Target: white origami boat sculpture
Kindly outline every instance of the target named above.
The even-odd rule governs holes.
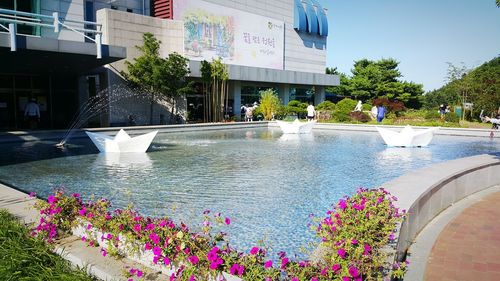
[[[420,130],[414,130],[411,126],[407,125],[400,132],[396,132],[385,128],[376,127],[381,136],[385,142],[387,146],[402,147],[420,147],[427,146],[431,141],[433,137],[434,132],[439,129],[439,127]]]
[[[158,130],[149,133],[134,137],[130,137],[122,128],[114,137],[109,136],[105,134],[95,133],[90,132],[86,131],[86,133],[99,150],[101,152],[146,152],[152,141],[158,132]]]
[[[301,122],[297,119],[293,121],[295,122],[288,122],[276,120],[281,129],[284,134],[309,134],[316,123],[316,120],[315,120],[308,122]]]

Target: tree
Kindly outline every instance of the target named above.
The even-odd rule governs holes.
[[[268,89],[266,90],[261,92],[259,110],[263,115],[265,120],[272,120],[280,105],[280,101],[277,95],[274,91],[273,89]]]
[[[227,82],[229,75],[227,65],[223,64],[221,58],[213,59],[211,63],[204,61],[202,61],[200,69],[202,76],[203,86],[206,91],[205,99],[206,101],[206,108],[205,113],[207,122],[221,122],[224,118],[223,113],[223,109],[228,107],[228,86]]]
[[[340,74],[337,69],[337,67],[326,67],[325,72],[326,74],[333,75],[338,75]]]
[[[189,82],[185,79],[190,72],[188,66],[188,60],[177,53],[172,53],[165,59],[160,57],[159,52],[161,41],[157,40],[152,33],[145,33],[143,36],[144,45],[135,47],[143,54],[135,58],[133,63],[128,61],[124,62],[129,72],[120,72],[134,88],[141,90],[149,95],[150,103],[150,124],[153,124],[153,107],[156,102],[163,100],[170,102],[172,105],[172,115],[177,110],[176,99],[192,90],[192,82]]]
[[[448,69],[446,78],[449,83],[454,86],[455,90],[458,95],[460,99],[460,104],[463,105],[468,102],[469,102],[468,98],[470,93],[470,80],[468,74],[472,69],[467,68],[463,62],[462,62],[460,66],[457,66],[447,61]],[[465,110],[462,111],[462,119],[466,118],[465,117]]]
[[[500,0],[496,0],[496,3],[497,7],[500,7]]]
[[[170,54],[163,62],[161,72],[164,82],[167,91],[165,92],[166,98],[170,99],[172,106],[172,116],[176,115],[178,110],[176,101],[178,97],[183,97],[187,94],[193,92],[193,81],[187,81],[187,77],[190,73],[188,66],[189,59],[186,58],[179,54],[175,52]]]

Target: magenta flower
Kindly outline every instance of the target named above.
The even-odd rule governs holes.
[[[271,260],[269,260],[265,262],[264,265],[265,268],[269,268],[272,267],[273,263],[273,261]]]
[[[87,230],[89,230],[93,227],[92,226],[90,223],[86,225],[88,226],[87,227],[86,226]]]
[[[342,277],[342,281],[349,281],[352,279],[350,277],[344,276]]]
[[[159,226],[161,227],[165,227],[163,226],[167,225],[167,221],[163,219],[163,220],[160,221]]]
[[[135,232],[140,232],[142,228],[140,224],[135,224],[133,228]]]
[[[333,264],[331,268],[334,273],[338,273],[336,272],[339,271],[341,268],[342,267],[338,264]]]
[[[162,249],[160,247],[156,246],[153,248],[153,251],[154,255],[158,256],[162,254]]]
[[[188,258],[188,261],[194,265],[195,265],[199,262],[199,258],[195,255],[191,256]]]
[[[143,276],[143,272],[141,270],[137,270],[137,275],[138,277],[142,277]]]
[[[353,266],[352,266],[350,267],[349,267],[348,271],[351,276],[355,278],[359,276],[359,272],[357,268]]]
[[[225,219],[225,223],[226,225],[230,225],[231,221],[230,222],[230,218],[226,217]]]
[[[107,253],[107,251],[103,248],[101,248],[101,252],[104,257],[106,257]]]
[[[369,244],[365,244],[364,247],[364,251],[363,255],[369,255],[371,251],[371,248]]]
[[[154,232],[150,234],[149,237],[150,240],[154,242],[153,243],[156,245],[159,244],[160,240],[159,236],[155,233]]]
[[[152,245],[149,243],[145,243],[145,250],[151,250],[152,249]]]
[[[289,261],[290,260],[286,257],[282,259],[281,264],[281,269],[284,269],[288,263]]]
[[[86,212],[87,211],[85,207],[83,207],[83,208],[79,210],[79,214],[80,216],[84,216]]]
[[[51,203],[52,204],[57,202],[57,200],[53,195],[49,195],[47,199],[48,203]]]
[[[168,257],[164,257],[164,260],[163,261],[165,265],[169,265],[171,262],[169,258]]]
[[[33,198],[36,197],[36,192],[30,192],[29,195],[29,197]]]
[[[356,239],[352,239],[351,242],[352,245],[354,245],[358,244],[358,241]]]
[[[253,255],[259,254],[257,253],[261,250],[257,247],[252,247],[250,251],[250,254]]]
[[[341,248],[337,251],[337,254],[343,259],[345,259],[346,253],[345,249]]]
[[[230,274],[235,275],[237,273],[239,266],[238,264],[233,264],[230,269]]]
[[[345,200],[340,200],[338,204],[338,207],[342,210],[346,209],[347,205]]]
[[[318,278],[317,277],[313,277],[312,276],[311,281],[318,281]]]
[[[290,280],[293,281],[298,281],[300,280],[296,277],[294,277]]]
[[[156,227],[155,226],[153,223],[149,223],[148,225],[147,223],[146,230],[152,230]]]
[[[189,281],[196,281],[196,280],[194,275],[191,275],[189,279]]]

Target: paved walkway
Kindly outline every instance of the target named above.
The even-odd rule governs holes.
[[[436,280],[445,281],[449,280],[480,281],[496,281],[500,280],[500,192],[496,192],[485,197],[478,202],[468,207],[450,222],[446,226],[440,234],[431,251],[427,264],[425,272],[425,280],[432,281]]]

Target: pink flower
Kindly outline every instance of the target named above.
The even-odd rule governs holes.
[[[230,225],[231,221],[230,222],[230,218],[226,217],[225,219],[225,223],[226,225]]]
[[[312,276],[311,281],[318,281],[318,278],[317,277],[313,277]]]
[[[341,268],[342,267],[338,264],[333,264],[331,268],[334,273],[338,273],[336,272],[339,271]]]
[[[154,242],[153,243],[157,245],[158,243],[159,245],[160,240],[159,236],[155,233],[154,232],[150,234],[149,237],[150,240]]]
[[[87,219],[88,218],[90,219],[94,217],[94,214],[92,213],[88,213],[87,215]]]
[[[264,265],[265,268],[269,268],[272,267],[273,263],[273,261],[271,260],[269,260],[265,262]]]
[[[153,248],[153,251],[154,255],[158,256],[162,254],[162,249],[160,247],[156,246]]]
[[[155,226],[153,223],[149,223],[148,225],[147,223],[146,230],[152,230],[156,227]]]
[[[29,195],[30,198],[32,198],[36,197],[36,192],[30,192]]]
[[[167,221],[165,220],[161,220],[159,224],[160,227],[165,227],[163,226],[167,225]]]
[[[57,200],[53,195],[49,195],[47,199],[48,203],[51,203],[52,204],[57,202]]]
[[[359,272],[357,268],[353,266],[350,266],[348,270],[350,275],[355,278],[359,276]]]
[[[195,281],[196,280],[194,275],[191,275],[189,279],[189,281]]]
[[[191,256],[188,258],[189,262],[193,264],[194,265],[195,265],[199,262],[199,258],[195,255]]]
[[[346,254],[346,253],[345,249],[341,248],[337,251],[337,254],[343,259],[345,258]]]
[[[365,244],[364,247],[364,251],[363,255],[367,255],[370,254],[371,248],[369,244]]]
[[[73,193],[72,196],[72,197],[77,198],[81,197],[79,196],[81,195],[77,193]]]
[[[359,243],[358,242],[356,239],[352,239],[351,242],[351,244],[355,245]]]
[[[286,257],[282,259],[281,264],[281,269],[284,269],[288,263],[289,261],[290,260]]]
[[[347,206],[346,201],[344,200],[340,200],[338,204],[339,208],[342,210],[344,210]]]
[[[138,277],[142,277],[143,276],[143,272],[139,270],[137,270],[137,275]]]
[[[84,216],[86,212],[87,211],[85,207],[83,207],[83,208],[79,210],[79,214],[80,216]]]
[[[163,261],[165,265],[169,265],[171,262],[169,258],[168,257],[164,257],[164,260]]]
[[[298,281],[300,280],[296,277],[294,277],[290,280],[293,281]]]
[[[107,255],[107,251],[103,248],[101,250],[102,255],[105,257]]]
[[[87,230],[89,230],[93,227],[92,226],[90,223],[86,225],[88,226],[87,227],[86,226]]]
[[[140,232],[142,228],[140,224],[135,224],[133,228],[135,232]]]
[[[261,250],[257,247],[252,247],[250,251],[251,256],[252,255],[255,255]]]
[[[151,250],[152,249],[152,245],[149,243],[145,243],[145,250]]]

